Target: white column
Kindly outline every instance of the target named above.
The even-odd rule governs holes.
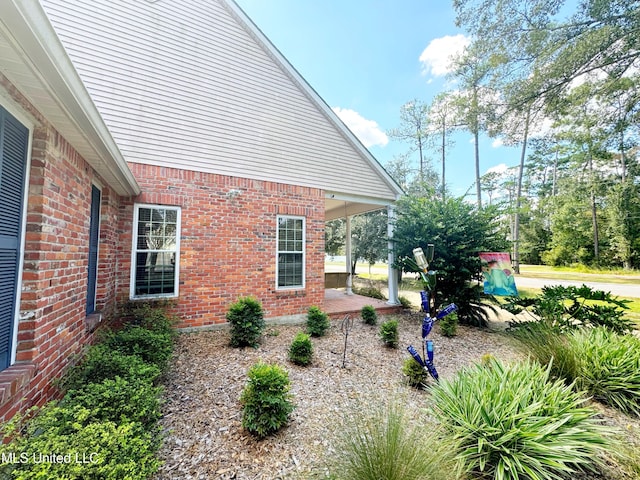
[[[351,269],[352,261],[352,251],[351,238],[352,234],[351,229],[351,216],[346,215],[345,249],[346,263],[346,272],[348,273],[346,285],[346,295],[353,295],[352,286],[353,286],[352,279],[352,273]]]
[[[398,271],[393,266],[396,260],[395,253],[395,245],[393,239],[393,228],[395,217],[395,209],[393,205],[387,205],[388,221],[387,229],[388,241],[388,304],[393,305],[399,305],[400,303],[398,296]]]

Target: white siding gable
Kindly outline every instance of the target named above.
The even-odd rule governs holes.
[[[40,0],[86,86],[127,161],[316,187],[327,191],[392,200],[399,194],[398,187],[334,114],[252,24],[246,22],[239,8],[226,0],[161,0],[156,2],[123,0]]]

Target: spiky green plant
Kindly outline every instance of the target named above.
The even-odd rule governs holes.
[[[595,471],[599,466],[599,455],[607,446],[605,428],[596,421],[596,412],[585,406],[585,397],[560,380],[550,381],[550,371],[530,361],[514,365],[504,365],[496,360],[489,365],[463,369],[450,381],[442,381],[431,388],[433,408],[436,418],[440,420],[452,442],[458,445],[455,456],[460,460],[461,471],[475,478],[491,478],[497,480],[531,479],[552,480],[577,471]]]
[[[336,478],[366,480],[452,480],[456,478],[453,458],[447,453],[451,446],[437,436],[437,425],[431,424],[425,426],[419,414],[413,412],[409,416],[405,406],[393,399],[388,405],[363,405],[344,421],[331,462],[331,472]],[[427,428],[431,435],[424,436]]]

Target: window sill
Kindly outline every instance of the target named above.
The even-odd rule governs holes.
[[[21,393],[24,388],[27,387],[35,375],[36,369],[36,365],[32,363],[19,363],[10,366],[4,370],[0,372],[0,406],[4,405],[14,397]]]

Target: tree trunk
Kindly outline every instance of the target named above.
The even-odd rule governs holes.
[[[442,155],[442,191],[441,193],[443,202],[445,199],[446,190],[445,171],[445,157],[446,135],[446,119],[443,115],[442,126],[442,137],[441,141]]]
[[[522,184],[523,174],[528,138],[528,131],[530,119],[530,107],[527,111],[527,115],[525,121],[525,126],[522,145],[518,178],[516,189],[515,216],[514,221],[514,234],[513,239],[514,243],[513,250],[514,254],[513,265],[515,273],[520,274],[520,268],[519,247],[520,215]]]

